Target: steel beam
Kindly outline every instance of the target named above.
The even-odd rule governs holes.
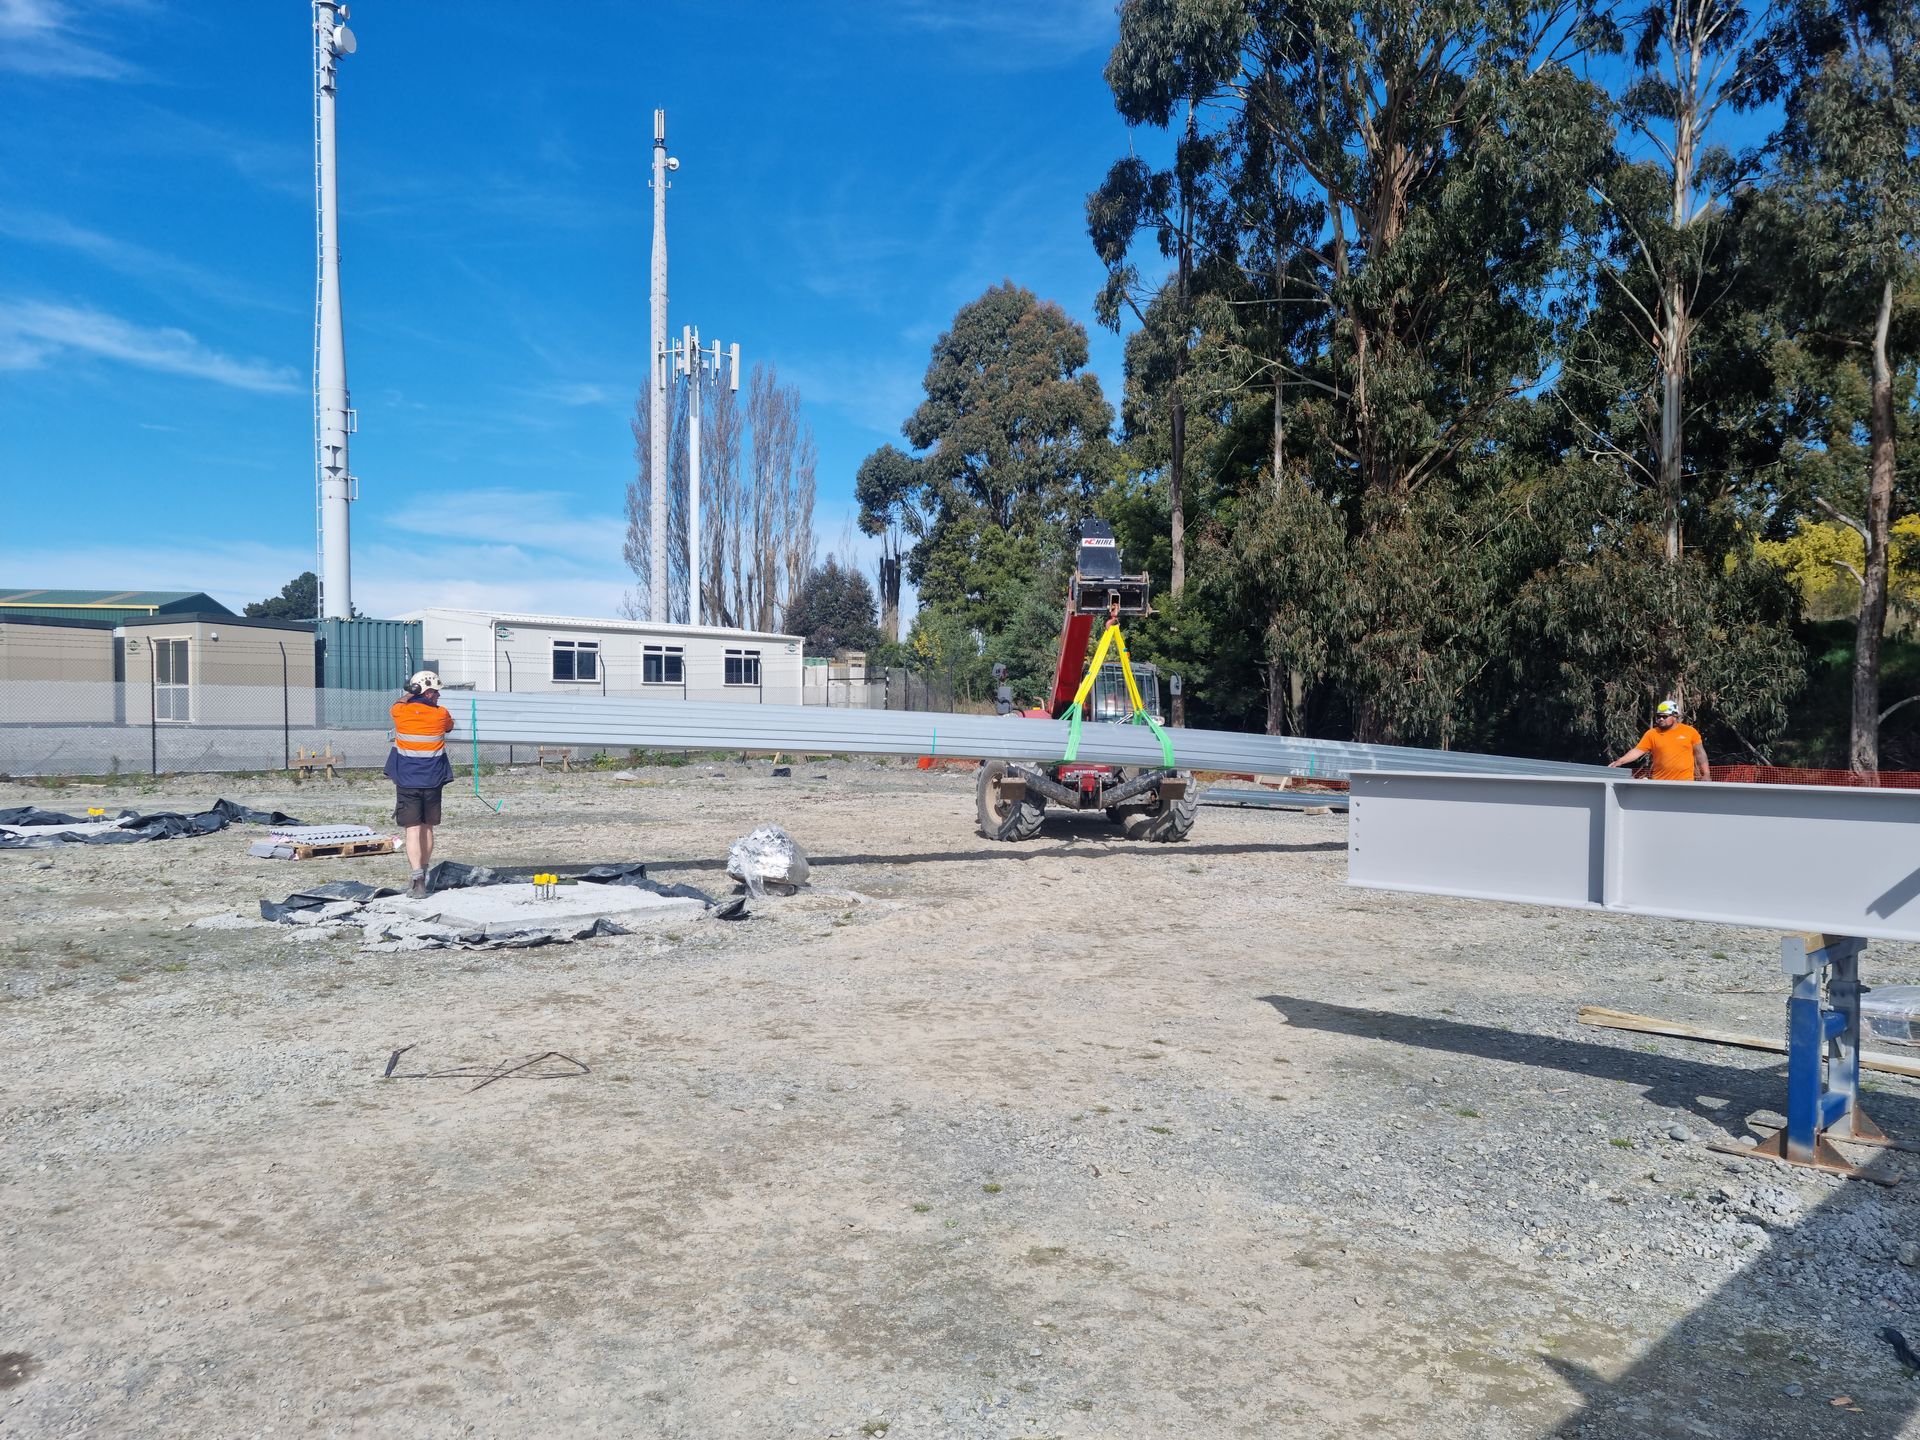
[[[719,750],[953,757],[1051,764],[1065,756],[1070,728],[1067,722],[1007,716],[585,696],[478,693],[444,697],[457,725],[454,740],[481,743],[560,744],[598,749]],[[1178,769],[1335,778],[1376,771],[1588,777],[1611,774],[1602,767],[1421,749],[1191,729],[1168,729]],[[1078,761],[1159,768],[1164,762],[1160,744],[1144,725],[1089,723],[1082,726]]]
[[[1644,914],[1770,929],[1920,941],[1920,792],[1832,787],[1633,781],[1617,771],[1582,777],[1354,773],[1350,773],[1349,882],[1357,886]]]

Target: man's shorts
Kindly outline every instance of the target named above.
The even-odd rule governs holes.
[[[427,788],[396,788],[397,800],[394,819],[402,827],[440,825],[442,817],[442,786]]]

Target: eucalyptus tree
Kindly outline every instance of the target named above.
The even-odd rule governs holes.
[[[864,462],[863,524],[901,523],[916,535],[904,563],[922,604],[963,620],[989,643],[1012,623],[1037,575],[1055,572],[1071,547],[1072,527],[1088,512],[1094,492],[1110,476],[1112,412],[1088,364],[1087,332],[1060,307],[1006,281],[960,308],[951,327],[935,341],[923,383],[925,398],[901,428],[914,454],[886,446]]]
[[[1774,66],[1752,86],[1756,97],[1784,101],[1777,173],[1763,208],[1773,223],[1773,253],[1790,252],[1781,266],[1781,324],[1794,348],[1825,361],[1832,378],[1822,385],[1827,403],[1814,405],[1808,448],[1827,484],[1814,489],[1814,504],[1857,531],[1865,545],[1852,671],[1849,764],[1857,772],[1879,769],[1880,655],[1886,616],[1891,528],[1903,428],[1910,436],[1916,426],[1915,361],[1920,357],[1920,10],[1902,0],[1808,0],[1782,17]],[[1866,431],[1866,471],[1844,464],[1856,427]],[[1864,405],[1848,406],[1847,391],[1864,389]]]

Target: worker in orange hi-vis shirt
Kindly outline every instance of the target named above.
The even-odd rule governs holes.
[[[1663,700],[1656,706],[1654,724],[1641,738],[1637,745],[1610,763],[1610,767],[1631,766],[1644,757],[1652,756],[1652,778],[1656,780],[1711,781],[1711,769],[1699,731],[1679,721],[1679,706],[1673,700]]]
[[[396,785],[395,822],[404,829],[406,850],[411,868],[408,898],[425,899],[429,893],[427,874],[432,861],[434,829],[442,820],[442,789],[453,777],[444,737],[453,727],[452,716],[439,704],[440,680],[435,672],[423,670],[409,678],[404,696],[390,708],[395,736],[384,772]]]

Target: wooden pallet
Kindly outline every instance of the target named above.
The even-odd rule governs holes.
[[[378,836],[369,838],[322,844],[296,844],[290,847],[293,860],[305,860],[327,858],[350,858],[397,853],[402,847],[402,842],[392,836]]]

